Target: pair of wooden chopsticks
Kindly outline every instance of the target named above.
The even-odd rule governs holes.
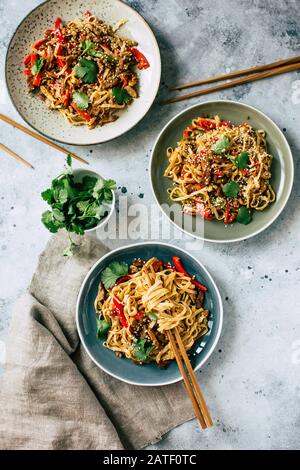
[[[186,351],[178,330],[176,326],[174,329],[175,337],[174,336],[172,330],[168,330],[167,334],[177,362],[180,371],[183,377],[186,388],[189,396],[193,405],[196,415],[200,423],[202,428],[204,429],[213,425],[208,409],[198,384],[197,379],[187,355]],[[187,370],[187,373],[185,369],[182,358],[184,362]],[[187,374],[188,371],[189,377]]]
[[[83,163],[90,164],[86,160],[76,155],[61,147],[44,137],[27,128],[8,117],[0,113],[0,119],[29,135],[42,142],[47,144],[53,148],[62,152]],[[4,145],[0,143],[0,147],[5,151],[15,158],[31,168],[34,168],[31,164],[11,150]]]
[[[181,101],[213,92],[233,87],[266,78],[300,69],[300,56],[282,60],[268,64],[242,70],[222,75],[188,83],[169,88],[172,90],[179,90],[212,83],[237,77],[242,77],[225,83],[207,88],[187,94],[168,99],[162,102],[162,104],[167,104]]]

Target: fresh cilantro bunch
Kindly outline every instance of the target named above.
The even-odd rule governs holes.
[[[70,242],[69,247],[65,250],[64,255],[68,256],[72,255],[75,244],[70,237],[70,233],[74,233],[79,235],[83,235],[85,231],[96,226],[101,219],[107,214],[107,210],[103,203],[111,203],[113,196],[112,190],[116,189],[116,183],[112,180],[106,180],[88,175],[84,176],[81,182],[75,183],[73,174],[71,157],[68,155],[65,166],[65,171],[56,178],[52,180],[51,187],[41,193],[42,198],[51,206],[51,210],[48,210],[42,214],[42,222],[51,233],[55,233],[60,229],[66,229],[69,234]]]

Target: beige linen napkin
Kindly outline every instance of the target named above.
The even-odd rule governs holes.
[[[92,362],[79,342],[75,321],[75,309],[77,294],[88,269],[107,251],[103,244],[87,239],[73,258],[64,258],[62,253],[67,241],[64,232],[53,236],[41,256],[28,293],[18,301],[13,315],[7,349],[7,361],[4,373],[1,378],[0,401],[0,449],[115,449],[132,448],[139,449],[157,441],[169,430],[193,417],[194,413],[183,385],[177,384],[161,387],[139,387],[123,383],[105,373]]]

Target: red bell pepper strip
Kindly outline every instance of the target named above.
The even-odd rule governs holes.
[[[222,177],[225,175],[223,171],[215,171],[214,174],[215,176]]]
[[[122,283],[127,281],[127,280],[131,279],[131,276],[129,275],[125,276],[123,276],[118,279],[115,284],[116,285],[118,285]]]
[[[235,212],[236,213],[231,213],[233,214],[229,217],[228,224],[229,224],[233,223],[238,214]]]
[[[169,269],[175,272],[176,272],[176,268],[175,270],[174,266],[171,265],[171,263],[163,262],[163,266],[165,269]]]
[[[216,123],[208,120],[206,119],[199,119],[196,123],[200,128],[206,131],[208,130],[215,129],[216,129]]]
[[[41,73],[40,72],[34,76],[33,83],[34,86],[39,87],[41,84],[42,78],[43,78]]]
[[[62,20],[61,18],[57,18],[55,22],[55,29],[57,38],[60,43],[64,42],[64,36],[61,30],[61,26]]]
[[[77,105],[73,102],[72,101],[72,106],[74,109],[82,118],[88,122],[92,119],[92,117],[88,112],[80,110]]]
[[[126,318],[124,314],[123,306],[116,297],[116,295],[113,299],[113,302],[115,310],[117,313],[121,323],[125,328],[128,328],[128,324]]]
[[[138,67],[140,70],[149,68],[151,66],[146,58],[138,49],[134,48],[130,48],[130,50],[134,55],[138,62]]]
[[[219,127],[223,127],[224,126],[228,127],[232,127],[232,124],[228,121],[223,121],[219,123]]]
[[[30,61],[32,67],[33,66],[38,57],[37,54],[32,53],[30,57]]]
[[[230,211],[230,206],[228,200],[226,203],[226,208],[224,216],[224,223],[227,224],[229,219]]]
[[[122,75],[121,78],[123,82],[123,86],[124,88],[128,85],[128,81],[126,76]]]
[[[63,103],[65,107],[67,107],[69,103],[70,97],[70,92],[71,91],[67,90],[63,97]]]
[[[65,66],[66,64],[66,62],[59,58],[57,58],[57,63],[62,70]]]
[[[24,62],[23,60],[24,65],[29,65],[27,64],[31,63],[31,55],[33,54],[29,54],[24,60]]]
[[[46,38],[43,38],[39,40],[34,44],[33,48],[34,47],[35,49],[39,49],[42,44],[46,41]]]
[[[88,10],[85,12],[85,15],[89,22],[92,22],[93,21],[93,17],[92,13]]]
[[[142,312],[137,313],[134,317],[136,320],[140,320],[144,318],[145,316],[146,315]]]
[[[192,283],[200,290],[204,292],[208,291],[207,290],[207,288],[201,284],[192,277],[189,274],[184,268],[181,263],[180,257],[176,256],[173,256],[172,259],[173,262],[177,271],[185,275],[185,276],[190,278]]]
[[[245,176],[248,174],[248,169],[246,168],[247,169],[242,169],[241,172],[242,175]]]
[[[63,55],[63,51],[62,46],[61,44],[58,44],[56,48],[56,55],[61,56],[59,55]]]
[[[31,70],[29,69],[25,69],[24,72],[24,74],[30,76],[31,74]]]

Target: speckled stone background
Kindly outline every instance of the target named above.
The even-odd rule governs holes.
[[[225,308],[225,323],[220,343],[210,362],[198,376],[216,425],[203,433],[195,420],[179,427],[167,435],[161,443],[152,447],[163,449],[285,449],[300,448],[300,296],[300,262],[299,165],[300,73],[294,73],[210,95],[210,98],[236,99],[257,107],[268,114],[284,131],[294,154],[296,173],[294,188],[285,211],[271,228],[251,240],[231,245],[206,244],[197,255],[213,274],[221,290]],[[92,168],[108,177],[115,177],[120,187],[119,194],[126,193],[132,202],[153,203],[148,176],[149,155],[155,138],[163,125],[178,112],[198,99],[164,107],[159,107],[158,100],[167,95],[167,85],[217,74],[299,54],[300,44],[300,12],[298,0],[217,0],[213,2],[189,0],[136,0],[128,2],[146,18],[158,39],[163,61],[162,83],[158,99],[145,118],[135,129],[115,141],[92,148],[77,148],[76,153],[90,160]],[[5,357],[5,345],[12,308],[17,297],[26,290],[40,253],[49,237],[39,220],[44,207],[39,195],[51,178],[60,172],[63,162],[61,154],[0,122],[0,141],[11,147],[35,165],[34,172],[22,166],[1,151],[0,194],[0,355],[2,363]],[[0,111],[20,121],[6,94],[4,80],[5,49],[17,25],[28,12],[40,2],[36,0],[0,0],[0,81]],[[122,245],[124,240],[108,242],[110,247]]]

